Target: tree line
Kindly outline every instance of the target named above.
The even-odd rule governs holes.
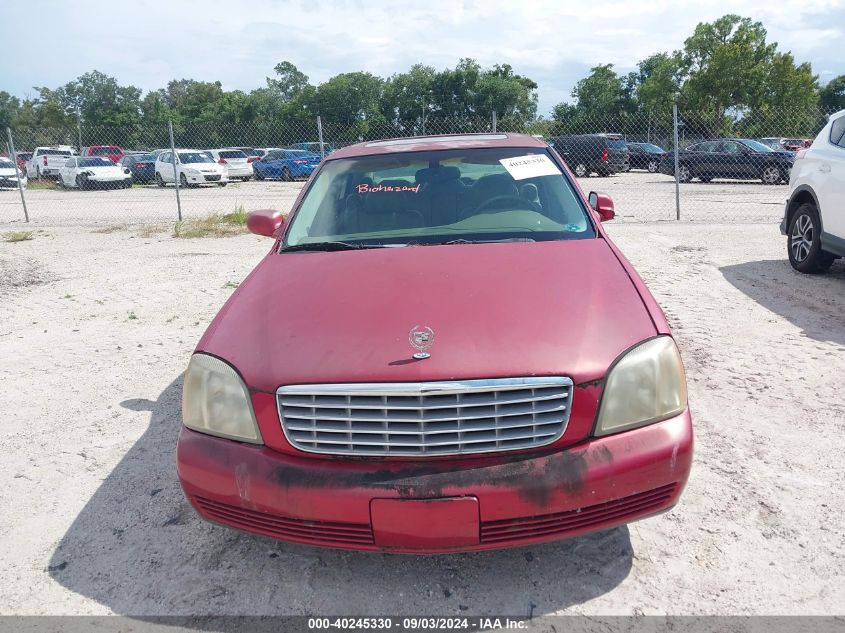
[[[178,144],[204,146],[243,144],[269,146],[316,138],[316,116],[322,117],[326,140],[341,143],[386,136],[483,130],[496,112],[500,129],[550,135],[567,132],[655,130],[655,135],[671,129],[672,106],[677,103],[686,133],[704,135],[809,135],[818,129],[824,113],[845,107],[845,75],[839,75],[822,88],[809,63],[797,63],[791,53],[779,51],[759,21],[728,14],[710,23],[699,23],[680,51],[656,53],[637,63],[637,70],[620,76],[611,64],[598,65],[572,89],[572,101],[556,105],[549,116],[537,116],[538,86],[533,79],[517,74],[506,62],[483,69],[475,59],[462,59],[453,69],[438,70],[422,63],[384,79],[367,72],[342,73],[316,85],[290,61],[278,62],[263,86],[250,91],[224,90],[220,81],[172,80],[162,89],[145,92],[96,70],[56,88],[34,87],[36,96],[22,100],[0,90],[0,126],[27,130],[31,138],[23,139],[21,147],[47,142],[76,142],[79,124],[85,143],[116,143],[129,147],[158,147],[168,144],[167,123],[172,120]],[[61,139],[46,140],[45,131],[60,131]]]

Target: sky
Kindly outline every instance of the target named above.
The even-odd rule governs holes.
[[[678,50],[699,21],[711,21],[729,12],[759,20],[782,51],[791,51],[799,62],[810,61],[822,84],[845,72],[845,0],[740,0],[724,1],[651,0],[647,2],[538,0],[427,0],[423,2],[370,2],[362,0],[199,0],[60,1],[28,0],[24,2],[4,2],[0,36],[5,54],[0,55],[0,88],[19,97],[35,96],[34,85],[54,88],[95,69],[146,91],[161,88],[171,79],[220,80],[226,90],[262,87],[277,61],[290,60],[316,84],[338,73],[364,70],[386,78],[419,62],[441,69],[454,67],[463,56],[476,59],[484,68],[503,62],[539,84],[539,113],[547,115],[556,103],[570,101],[572,88],[595,64],[612,63],[620,74],[636,69],[637,62],[655,52]]]

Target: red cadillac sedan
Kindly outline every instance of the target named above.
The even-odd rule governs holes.
[[[272,248],[222,308],[198,344],[185,375],[177,465],[183,489],[196,511],[210,522],[286,541],[357,550],[433,553],[490,549],[543,542],[600,530],[665,511],[677,503],[691,468],[693,437],[683,364],[663,313],[635,271],[605,233],[600,221],[613,218],[613,201],[601,194],[584,195],[558,155],[541,140],[515,133],[406,138],[362,143],[329,155],[303,189],[287,222],[276,211],[256,211],[247,219],[250,231],[275,238]]]

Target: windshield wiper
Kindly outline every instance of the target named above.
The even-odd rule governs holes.
[[[355,250],[377,248],[382,248],[386,247],[385,245],[369,244],[357,244],[340,241],[326,241],[324,242],[319,242],[303,243],[284,247],[281,252],[312,251],[334,251]]]
[[[504,243],[509,242],[535,242],[534,238],[523,237],[518,238],[510,238],[490,240],[475,240],[457,239],[439,243],[443,245],[470,244]],[[435,246],[439,244],[431,244]]]

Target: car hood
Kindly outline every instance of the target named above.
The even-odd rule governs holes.
[[[216,163],[189,163],[181,165],[182,169],[186,171],[191,170],[198,171],[202,173],[218,173],[223,171],[222,166]]]
[[[657,331],[629,275],[604,239],[547,242],[406,247],[354,251],[269,254],[235,292],[203,336],[197,349],[226,359],[238,369],[251,389],[270,393],[283,384],[438,380],[549,375],[569,375],[577,384],[603,377],[612,361],[637,342],[655,335]],[[409,334],[415,326],[432,328],[435,337],[428,360],[413,360]]]
[[[91,172],[98,176],[124,176],[123,168],[116,166],[92,166],[88,167],[78,167],[79,172]]]

